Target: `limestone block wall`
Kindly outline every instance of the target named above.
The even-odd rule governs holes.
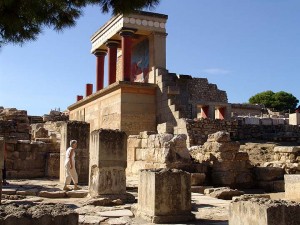
[[[49,143],[44,143],[36,142],[30,143],[30,141],[18,141],[18,143],[14,143],[7,140],[6,145],[7,160],[6,160],[7,178],[22,179],[34,178],[45,177],[49,175],[46,168],[48,163],[51,163],[51,159],[49,159],[49,154],[54,154],[59,155],[59,150],[56,145]],[[59,164],[54,164],[58,168],[51,174],[51,178],[52,177],[58,178]]]
[[[134,83],[120,81],[76,103],[69,107],[70,113],[70,120],[84,121],[89,123],[91,131],[99,129],[118,129],[124,131],[129,135],[132,134],[137,134],[144,130],[156,130],[156,117],[155,94],[156,86],[152,84]]]
[[[285,185],[285,198],[291,200],[300,200],[300,174],[287,175],[287,173],[284,177]]]
[[[251,171],[252,166],[250,163],[248,154],[244,152],[239,152],[240,143],[230,140],[229,133],[221,131],[215,133],[208,136],[208,140],[204,144],[203,146],[196,146],[191,148],[191,154],[196,161],[203,164],[207,164],[211,169],[211,173],[207,174],[209,181],[214,185],[220,186],[241,187],[249,188],[253,186],[253,182],[254,178]]]
[[[249,140],[254,139],[258,140],[275,141],[294,141],[292,142],[300,141],[300,127],[291,125],[260,125],[244,124],[239,121],[216,120],[204,119],[197,120],[179,119],[178,124],[174,129],[174,134],[180,133],[188,135],[187,144],[188,146],[203,145],[207,139],[208,135],[216,132],[221,130],[229,132],[232,139],[237,140]]]
[[[6,109],[0,109],[0,136],[3,136],[7,138],[10,137],[10,139],[17,140],[29,140],[30,138],[30,127],[29,120],[27,115],[27,111],[23,110],[18,110],[14,108],[8,108]]]
[[[140,133],[139,135],[131,135],[128,137],[127,150],[127,167],[126,174],[138,174],[140,169],[173,168],[182,168],[191,167],[191,161],[189,153],[186,146],[186,136],[184,135],[160,134],[156,134],[152,132],[145,132]]]
[[[231,107],[232,115],[237,116],[254,116],[256,115],[261,116],[262,113],[264,108],[265,108],[264,105],[261,105],[245,104],[231,103]]]
[[[89,148],[90,126],[88,123],[79,121],[69,121],[63,123],[61,129],[60,157],[60,181],[62,184],[65,180],[65,154],[68,147],[70,147],[70,140],[77,140],[77,148],[75,151],[75,163],[76,169],[78,176],[78,182],[84,184],[88,184],[89,164]]]

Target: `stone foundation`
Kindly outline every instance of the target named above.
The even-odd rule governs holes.
[[[166,169],[162,169],[158,170],[140,170],[139,180],[138,197],[137,216],[141,217],[154,223],[162,223],[181,222],[193,220],[194,216],[191,212],[191,178],[189,173],[174,169],[170,170]]]
[[[300,205],[299,203],[280,200],[272,200],[264,198],[252,198],[242,197],[236,199],[230,203],[229,208],[229,224],[232,225],[292,225],[296,225],[300,224]]]
[[[300,200],[300,174],[295,174],[291,175],[284,175],[285,187],[285,197],[286,199],[295,200]]]
[[[125,133],[120,131],[114,130],[107,130],[99,129],[101,130],[96,130],[91,133],[90,144],[90,158],[89,191],[91,196],[95,197],[103,195],[121,195],[126,193],[126,178],[125,174],[126,162],[126,151],[127,137]]]
[[[2,205],[0,207],[0,224],[2,225],[6,224],[13,225],[30,225],[34,224],[53,225],[60,225],[64,224],[73,225],[78,225],[78,214],[71,209],[64,205],[60,204],[37,204],[26,202],[19,202],[17,203],[13,203]]]
[[[65,154],[68,147],[70,147],[70,141],[74,139],[77,140],[77,149],[75,150],[76,156],[75,160],[76,162],[76,169],[78,176],[78,182],[81,184],[88,184],[89,164],[89,139],[90,131],[89,124],[84,122],[73,121],[69,121],[62,124],[61,129],[61,134],[60,157],[60,181],[62,184],[65,180]]]

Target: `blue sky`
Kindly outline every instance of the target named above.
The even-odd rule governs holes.
[[[162,0],[160,5],[153,11],[169,15],[167,26],[167,68],[170,72],[208,78],[209,82],[217,84],[219,89],[227,91],[229,103],[245,103],[254,94],[268,90],[290,92],[300,100],[300,0]],[[95,57],[90,52],[91,47],[90,36],[110,18],[111,14],[102,14],[97,7],[89,7],[84,10],[84,15],[77,21],[77,25],[60,33],[47,29],[34,41],[21,46],[7,45],[0,50],[0,106],[17,108],[27,110],[29,115],[42,115],[48,113],[50,109],[59,108],[63,110],[76,101],[76,94],[85,95],[85,83],[95,83]]]

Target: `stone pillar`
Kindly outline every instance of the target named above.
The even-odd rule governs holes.
[[[117,64],[117,49],[119,45],[119,41],[113,40],[108,40],[106,44],[106,45],[108,49],[108,83],[109,85],[116,82],[116,78]]]
[[[291,200],[300,200],[300,174],[286,174],[284,175],[285,187],[285,198]]]
[[[96,65],[96,91],[103,89],[104,85],[104,67],[105,57],[107,52],[106,50],[98,49],[94,52],[94,54],[97,58]]]
[[[155,67],[154,68],[154,69],[159,68],[166,68],[166,41],[167,33],[159,32],[153,32],[149,37],[149,68]]]
[[[90,163],[89,186],[89,191],[91,196],[94,197],[106,195],[121,195],[126,193],[126,178],[125,174],[127,155],[127,138],[126,133],[116,130],[107,130],[99,129],[101,130],[96,130],[91,133],[90,142]]]
[[[135,31],[136,30],[128,29],[123,29],[120,33],[120,34],[122,38],[122,66],[123,80],[126,81],[131,81],[131,65],[132,47],[132,37]]]
[[[4,154],[5,142],[3,137],[0,137],[0,203],[1,205],[2,191],[2,171],[4,164]]]
[[[160,169],[156,170],[140,170],[138,193],[138,198],[137,215],[153,223],[166,223],[190,221],[190,220],[194,219],[194,214],[191,213],[191,175],[188,173],[180,170],[172,169]]]
[[[66,150],[70,144],[70,140],[77,140],[78,146],[75,151],[76,155],[75,162],[76,166],[76,170],[78,174],[79,184],[88,184],[89,162],[89,140],[90,126],[87,122],[72,121],[68,121],[63,124],[61,128],[61,133],[60,156],[60,182],[64,184],[65,178],[65,156]]]
[[[215,119],[215,105],[209,105],[208,114],[208,118],[213,119]]]
[[[77,101],[79,101],[83,99],[83,96],[81,95],[77,95]]]
[[[88,84],[90,83],[86,84],[86,97],[87,97],[93,93],[93,84]]]

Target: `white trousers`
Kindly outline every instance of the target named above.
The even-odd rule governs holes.
[[[66,174],[65,181],[65,185],[69,185],[71,182],[72,179],[73,181],[74,184],[78,184],[78,177],[75,167],[75,162],[73,165],[72,169],[70,169],[70,164],[68,163],[65,167]]]

